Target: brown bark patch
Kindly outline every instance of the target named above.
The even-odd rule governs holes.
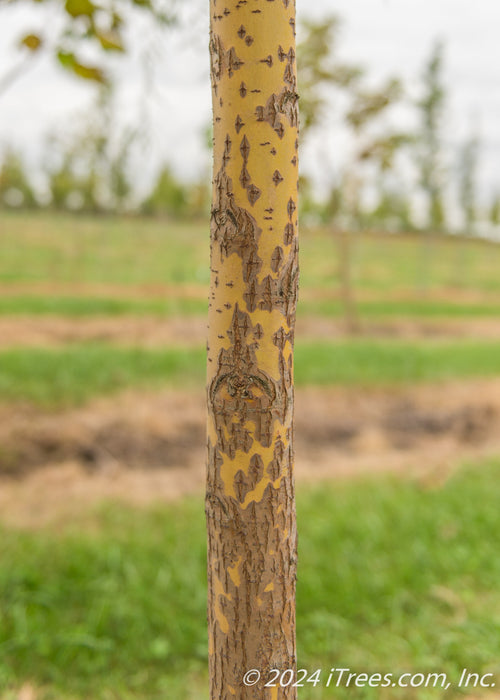
[[[298,128],[298,94],[287,87],[284,87],[281,92],[277,95],[273,93],[268,99],[265,105],[256,107],[256,116],[258,121],[264,121],[268,122],[281,139],[284,133],[284,127],[282,121],[282,116],[285,117],[291,127]]]
[[[273,422],[283,414],[283,395],[275,381],[259,369],[255,353],[256,340],[254,328],[247,313],[240,311],[236,304],[231,328],[227,334],[232,343],[230,348],[221,350],[217,361],[218,371],[209,389],[209,396],[218,436],[218,448],[233,459],[237,448],[247,453],[255,439],[267,448],[271,443]],[[250,421],[254,427],[251,434],[247,426]]]
[[[244,65],[243,61],[239,58],[234,47],[232,47],[228,50],[225,50],[221,38],[216,34],[212,33],[210,40],[211,74],[212,86],[216,95],[217,93],[217,87],[225,71],[230,77]]]
[[[214,248],[218,246],[222,260],[235,253],[242,258],[245,283],[255,278],[263,263],[258,256],[258,242],[261,232],[256,221],[248,211],[235,204],[231,180],[222,169],[215,178],[215,189],[216,195],[212,212],[211,234]]]

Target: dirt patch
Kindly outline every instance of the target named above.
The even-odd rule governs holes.
[[[297,324],[297,337],[312,339],[333,339],[345,337],[362,337],[366,338],[414,340],[431,339],[439,340],[468,338],[490,340],[500,339],[500,319],[495,318],[473,319],[393,319],[373,322],[364,320],[360,322],[359,329],[354,333],[348,329],[345,322],[341,319],[329,319],[315,316],[306,318],[299,318]]]
[[[191,453],[205,444],[205,435],[203,413],[203,396],[190,393],[166,392],[159,394],[136,394],[131,392],[114,399],[101,399],[84,408],[60,413],[39,412],[32,407],[19,408],[13,413],[11,405],[0,409],[0,475],[21,478],[40,467],[73,461],[90,473],[119,464],[125,468],[167,469],[177,466],[190,467],[193,462]]]
[[[139,345],[143,347],[154,347],[196,344],[202,344],[206,336],[206,318],[192,318],[128,317],[69,318],[36,316],[0,318],[0,349],[24,346],[55,347],[74,342],[106,342],[124,345]]]
[[[0,283],[0,295],[11,297],[39,295],[46,296],[81,297],[95,297],[119,299],[127,298],[144,299],[159,299],[169,297],[175,298],[208,299],[208,285],[192,283],[173,284],[149,283],[135,283],[125,284],[105,282],[63,282],[43,281],[29,282],[13,281]],[[423,297],[425,301],[433,302],[496,304],[500,303],[500,292],[472,288],[444,287],[434,287]],[[301,300],[338,300],[342,297],[340,289],[332,283],[332,287],[308,287],[301,290]],[[413,287],[395,288],[390,290],[390,300],[403,302],[422,301],[422,294]],[[371,289],[356,289],[355,296],[358,301],[387,301],[387,292]]]
[[[141,505],[157,501],[166,502],[192,492],[202,493],[205,476],[205,411],[203,394],[170,391],[159,394],[129,393],[116,398],[97,401],[88,407],[61,414],[45,414],[28,407],[13,414],[11,407],[0,408],[0,517],[6,522],[29,526],[70,518],[98,501],[110,498]],[[460,462],[500,453],[500,379],[405,389],[362,391],[358,389],[306,389],[297,391],[296,432],[296,474],[300,482],[387,472],[413,476],[429,487],[441,483]]]
[[[441,483],[457,465],[465,461],[500,453],[500,379],[492,382],[478,381],[386,391],[368,391],[335,389],[321,390],[307,389],[299,393],[297,413],[297,474],[300,478],[314,480],[326,478],[349,477],[385,472],[416,477],[428,486]]]
[[[29,683],[25,683],[17,690],[12,690],[0,696],[0,700],[36,700],[41,697],[37,691],[34,686]]]
[[[22,346],[55,347],[74,342],[108,342],[123,345],[140,345],[144,347],[155,347],[197,344],[204,344],[206,337],[206,319],[202,317],[183,318],[137,317],[105,317],[76,319],[46,316],[0,317],[0,350]],[[415,340],[422,339],[461,339],[466,338],[500,340],[500,319],[471,319],[467,320],[393,320],[375,323],[364,322],[356,336],[363,337]],[[297,325],[297,338],[313,340],[331,340],[343,338],[349,335],[343,320],[316,317],[299,318]]]

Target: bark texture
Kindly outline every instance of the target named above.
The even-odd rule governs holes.
[[[214,126],[214,169],[211,226],[211,278],[208,349],[208,465],[206,506],[208,537],[210,696],[211,700],[295,699],[295,688],[265,688],[270,669],[295,669],[295,613],[296,535],[293,474],[293,345],[298,272],[297,251],[298,114],[295,57],[295,0],[210,0],[211,28],[210,44]],[[261,671],[261,681],[251,688],[243,684],[243,673],[251,668]]]

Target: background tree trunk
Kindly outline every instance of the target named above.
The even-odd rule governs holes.
[[[293,346],[298,273],[297,248],[298,115],[295,62],[295,4],[293,0],[211,0],[211,35],[210,42],[214,127],[214,170],[211,227],[211,277],[208,350],[208,468],[206,508],[208,535],[208,618],[211,700],[296,698],[295,688],[265,688],[270,669],[295,669],[295,613],[296,535],[293,475]],[[243,672],[256,668],[262,673],[260,682],[252,687],[244,686]]]

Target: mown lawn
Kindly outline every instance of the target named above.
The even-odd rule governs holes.
[[[2,212],[0,240],[0,283],[49,281],[55,283],[155,284],[180,284],[188,282],[208,283],[209,278],[209,247],[208,224],[172,223],[157,220],[120,217],[98,217],[43,213],[32,214]]]
[[[386,478],[371,481],[339,482],[301,489],[298,496],[299,562],[297,605],[299,666],[309,670],[345,667],[365,673],[444,672],[455,683],[464,667],[476,673],[494,673],[500,683],[500,572],[498,514],[500,495],[500,461],[472,465],[452,478],[442,487],[431,491],[416,483]],[[204,507],[201,498],[142,511],[111,504],[59,531],[23,532],[4,528],[0,533],[0,689],[19,687],[26,679],[45,691],[41,698],[152,700],[201,700],[206,698],[206,597]],[[306,686],[299,696],[304,700],[332,698],[440,698],[456,696],[456,689],[419,691],[331,688]]]
[[[142,218],[76,216],[46,213],[2,212],[0,224],[0,283],[33,282],[73,283],[77,284],[98,283],[127,285],[188,284],[209,284],[209,223],[183,223]],[[358,234],[353,237],[352,252],[352,275],[356,289],[389,295],[398,290],[412,290],[419,294],[443,288],[471,289],[486,294],[500,294],[500,246],[485,242],[419,234],[398,235]],[[302,225],[300,242],[301,284],[303,289],[335,290],[339,288],[339,240],[328,228],[308,228]]]
[[[82,343],[54,349],[22,347],[0,352],[0,402],[19,401],[30,402],[49,408],[60,408],[83,403],[95,397],[135,387],[152,389],[173,386],[180,388],[201,388],[205,380],[205,350],[200,347],[156,349],[122,347],[96,343]],[[500,374],[500,342],[486,341],[431,341],[420,342],[353,339],[329,343],[297,343],[295,358],[296,385],[334,385],[374,387],[496,376]]]
[[[182,286],[178,286],[178,293],[147,298],[122,296],[118,298],[89,296],[69,296],[52,294],[0,296],[0,316],[48,316],[78,319],[82,317],[155,316],[161,318],[176,316],[206,316],[208,308],[207,298],[202,291],[199,297],[187,297],[182,295]],[[482,303],[409,298],[404,300],[384,299],[356,302],[356,309],[360,318],[368,320],[417,318],[434,320],[449,319],[500,318],[500,303],[488,302]],[[298,317],[321,316],[340,318],[344,313],[343,303],[337,298],[326,294],[318,300],[306,299],[302,300],[298,309]]]
[[[145,298],[131,297],[110,298],[90,296],[77,296],[73,297],[41,294],[36,296],[27,295],[19,296],[5,296],[0,298],[0,316],[51,316],[77,319],[83,317],[112,317],[129,315],[134,316],[156,316],[160,317],[179,316],[206,315],[208,310],[208,303],[207,299],[188,298],[180,296],[170,296]]]
[[[500,569],[498,519],[500,460],[471,465],[437,490],[388,478],[302,487],[298,497],[300,552],[297,600],[299,665],[309,670],[345,667],[363,673],[447,672],[454,681],[465,667],[476,673],[494,672],[500,685]],[[58,531],[23,532],[0,527],[0,696],[28,681],[41,691],[37,700],[204,700],[207,696],[206,596],[204,510],[201,498],[169,506],[140,510],[109,504]],[[133,315],[205,315],[207,302],[201,291],[209,282],[208,225],[121,218],[76,217],[2,212],[0,227],[0,286],[9,292],[0,296],[1,316],[46,315],[71,317]],[[420,236],[357,235],[353,242],[352,272],[361,318],[467,318],[500,316],[500,245],[433,237],[427,244]],[[205,351],[202,347],[152,349],[77,342],[60,348],[20,347],[0,352],[0,403],[29,402],[50,410],[79,405],[95,397],[133,388],[201,388],[205,380]],[[392,386],[500,375],[500,342],[464,340],[418,342],[356,338],[330,342],[297,342],[295,361],[296,385]],[[341,315],[338,242],[327,229],[301,230],[301,314]],[[457,691],[341,688],[302,688],[300,700],[395,698],[403,700],[452,697]],[[180,291],[166,297],[154,285]],[[46,292],[32,292],[38,283],[47,284]]]

